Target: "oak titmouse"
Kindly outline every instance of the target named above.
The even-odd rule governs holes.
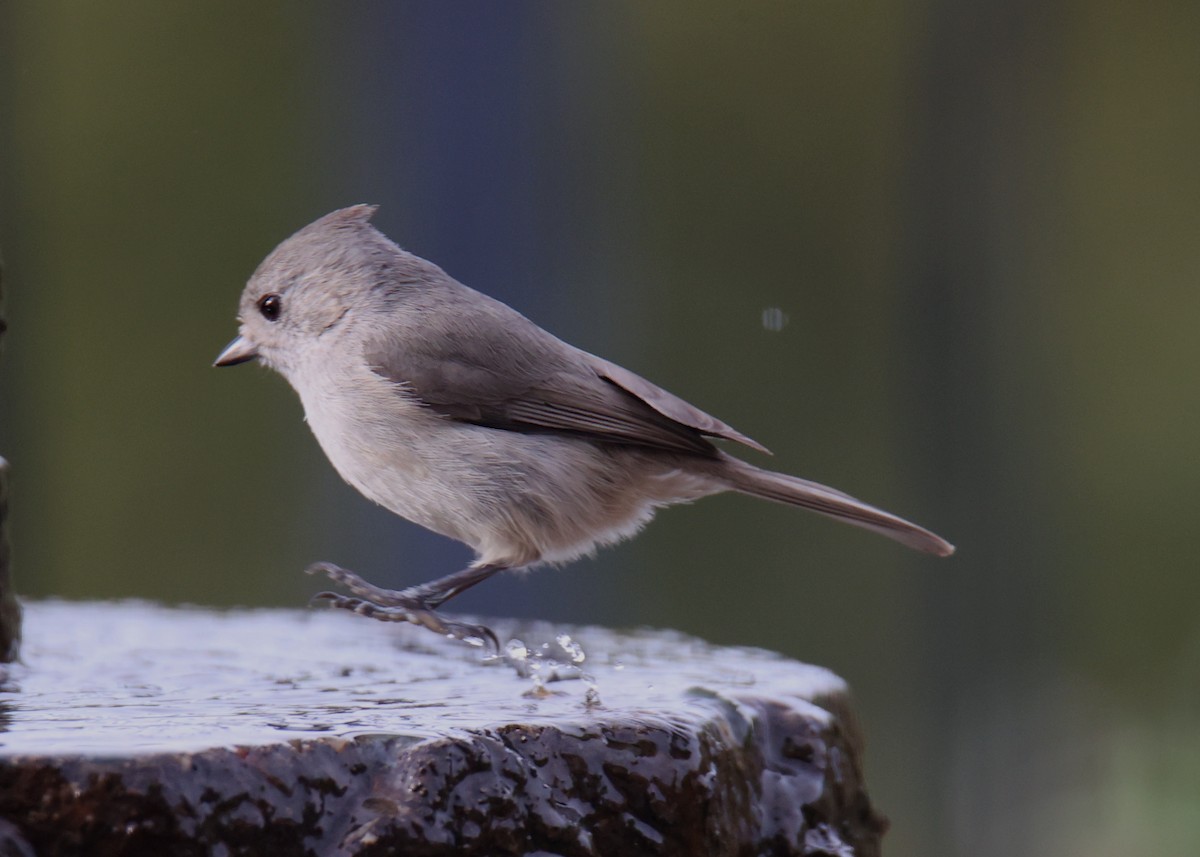
[[[496,640],[487,628],[448,621],[433,611],[450,598],[502,570],[565,562],[635,534],[660,507],[730,490],[815,511],[876,532],[922,551],[945,556],[955,549],[935,534],[827,486],[755,467],[720,450],[709,438],[732,441],[765,453],[762,445],[638,375],[561,341],[506,305],[460,284],[435,265],[403,250],[370,225],[375,206],[358,205],[333,212],[300,230],[277,247],[251,277],[241,297],[239,334],[215,360],[222,367],[257,358],[284,376],[302,399],[308,424],[338,473],[365,496],[410,521],[470,545],[478,556],[469,568],[430,583],[395,592],[372,586],[351,572],[323,562],[312,567],[348,587],[358,598],[322,593],[332,604],[383,620],[408,621],[469,641]]]

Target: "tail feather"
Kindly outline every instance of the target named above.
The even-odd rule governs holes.
[[[761,469],[733,457],[725,456],[730,466],[724,473],[733,489],[742,493],[785,504],[797,506],[878,533],[917,550],[941,556],[948,556],[955,551],[954,546],[930,531],[890,513],[874,507],[836,489],[817,483],[788,475]]]

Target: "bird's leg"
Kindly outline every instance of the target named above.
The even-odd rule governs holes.
[[[500,564],[474,565],[434,581],[400,590],[389,590],[368,583],[355,573],[330,563],[320,562],[306,569],[309,574],[320,573],[345,586],[357,597],[349,597],[330,592],[317,593],[312,599],[327,601],[333,606],[383,621],[411,622],[443,635],[466,641],[490,642],[494,650],[499,651],[498,641],[494,633],[485,626],[447,621],[434,611],[444,602],[508,567]]]

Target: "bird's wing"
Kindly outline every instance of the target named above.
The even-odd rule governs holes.
[[[769,450],[751,438],[737,431],[722,421],[640,376],[614,363],[589,354],[595,370],[602,378],[641,400],[660,414],[678,423],[694,429],[704,435],[735,441],[758,451],[769,454]]]
[[[626,369],[565,344],[510,309],[491,303],[485,318],[474,318],[473,307],[453,318],[454,334],[432,330],[438,320],[426,318],[425,328],[408,336],[393,336],[369,349],[367,356],[374,370],[446,418],[502,430],[530,432],[556,431],[583,435],[601,442],[629,444],[713,456],[715,449],[705,436],[734,440],[765,452],[764,448],[722,422]]]

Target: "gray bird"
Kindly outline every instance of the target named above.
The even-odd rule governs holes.
[[[300,396],[308,424],[339,475],[368,498],[410,521],[471,546],[478,557],[468,568],[426,584],[395,591],[376,587],[328,562],[310,567],[344,585],[357,597],[320,593],[333,605],[386,621],[407,621],[471,643],[497,642],[488,628],[449,621],[434,612],[449,599],[500,571],[568,561],[634,535],[659,508],[730,490],[807,509],[881,534],[919,550],[946,557],[954,546],[921,527],[818,483],[758,468],[718,449],[711,438],[736,442],[764,453],[765,447],[642,377],[558,339],[506,305],[459,283],[437,266],[401,249],[369,223],[376,207],[361,204],[330,213],[283,241],[254,272],[240,297],[239,333],[214,362],[225,367],[257,358],[284,376]]]

